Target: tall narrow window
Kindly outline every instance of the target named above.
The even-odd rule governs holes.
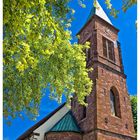
[[[106,58],[107,56],[107,44],[105,43],[107,43],[105,38],[103,36],[103,54]]]
[[[119,96],[120,98],[118,90],[117,91],[116,87],[112,86],[114,87],[111,87],[110,94],[110,103],[111,113],[113,116],[117,116],[117,117],[121,118],[121,109],[120,100]]]
[[[86,106],[82,106],[82,109],[81,120],[85,118],[86,118],[87,110]],[[85,97],[84,102],[87,103],[87,97]]]
[[[76,102],[74,98],[73,98],[71,102],[71,107],[75,108],[76,106]]]
[[[86,59],[88,62],[91,57],[91,45],[90,43],[90,48],[87,48],[85,54],[86,52]],[[90,38],[85,42],[90,42],[91,44]]]
[[[86,56],[87,62],[89,60],[91,56],[90,49],[89,47],[86,51],[86,54],[87,58]]]
[[[103,38],[103,53],[104,57],[106,57],[111,60],[114,61],[115,61],[114,49],[114,45],[112,41],[109,40],[104,37]]]
[[[91,55],[91,51],[89,47],[88,52],[88,59],[90,59]]]
[[[115,61],[114,58],[114,47],[113,42],[109,41],[108,42],[108,49],[109,59],[113,61]]]
[[[117,116],[116,107],[115,95],[114,94],[112,90],[110,90],[110,101],[111,111],[112,115]]]

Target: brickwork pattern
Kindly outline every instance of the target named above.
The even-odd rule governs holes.
[[[45,140],[82,140],[82,135],[77,133],[71,132],[50,132],[52,133],[48,133],[45,138]]]

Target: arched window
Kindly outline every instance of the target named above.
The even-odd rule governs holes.
[[[119,95],[117,90],[114,86],[112,89],[111,87],[110,94],[110,100],[111,114],[114,116],[121,117],[120,106]]]
[[[117,116],[116,109],[115,95],[114,94],[112,90],[110,90],[110,99],[111,111],[112,115]]]

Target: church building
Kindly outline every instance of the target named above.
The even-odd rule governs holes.
[[[16,140],[135,140],[134,131],[133,121],[131,107],[130,98],[127,90],[126,81],[126,75],[124,74],[124,70],[122,60],[121,50],[121,46],[118,40],[118,34],[119,30],[115,27],[113,25],[102,8],[98,2],[98,8],[93,7],[86,23],[78,33],[80,37],[77,43],[83,44],[87,41],[91,42],[90,43],[90,49],[86,50],[87,62],[87,67],[92,67],[93,71],[89,73],[89,77],[93,80],[94,85],[91,94],[85,98],[85,102],[89,105],[86,107],[78,104],[76,96],[73,97],[71,104],[71,109],[67,107],[65,103],[63,104],[24,133]]]

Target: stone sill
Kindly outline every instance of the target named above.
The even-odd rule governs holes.
[[[100,55],[98,56],[104,59],[113,64],[119,67],[116,63],[115,61],[111,60],[107,57],[105,57]]]
[[[80,121],[78,124],[79,124],[83,123],[86,119],[86,117],[81,120]]]
[[[116,116],[112,115],[111,116],[111,117],[117,119],[121,120],[121,117]]]

